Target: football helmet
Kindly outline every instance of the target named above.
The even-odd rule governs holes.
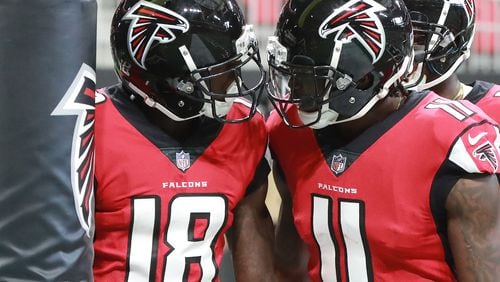
[[[111,44],[115,70],[125,87],[132,91],[135,96],[140,95],[147,105],[157,109],[170,118],[176,121],[184,121],[203,115],[225,122],[239,122],[251,118],[256,110],[259,98],[265,85],[265,73],[261,64],[256,37],[252,25],[245,25],[243,14],[235,0],[123,0],[119,5],[112,20],[111,37]],[[226,120],[226,114],[235,98],[246,98],[251,105],[247,116],[236,120]],[[250,86],[243,76],[242,68],[251,67],[252,63],[260,72],[260,79]]]
[[[475,9],[474,0],[405,0],[406,5],[410,13],[415,37],[415,69],[409,76],[404,86],[408,88],[418,90],[428,89],[440,83],[452,75],[460,65],[464,61],[469,57],[475,29]]]
[[[398,0],[381,1],[369,0],[334,0],[316,1],[290,0],[282,9],[275,35],[268,39],[267,49],[269,66],[268,96],[286,124],[291,127],[302,127],[309,126],[316,129],[322,128],[332,124],[350,121],[362,117],[380,100],[384,98],[395,85],[401,87],[400,78],[406,74],[413,58],[411,21],[405,6]],[[296,107],[301,120],[295,122],[290,118],[289,111]]]

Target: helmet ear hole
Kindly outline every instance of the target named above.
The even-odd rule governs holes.
[[[372,73],[368,73],[356,82],[356,88],[360,90],[366,90],[370,89],[373,85],[375,80],[373,75]]]

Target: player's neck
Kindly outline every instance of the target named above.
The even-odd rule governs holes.
[[[407,96],[403,95],[404,96],[388,96],[382,100],[377,103],[369,112],[362,117],[358,119],[349,122],[343,123],[338,124],[335,126],[338,133],[339,138],[343,140],[346,144],[352,141],[360,135],[367,129],[375,124],[384,120],[388,116],[399,109],[403,105],[405,104]]]
[[[458,100],[463,99],[464,95],[463,91],[463,87],[461,83],[456,74],[454,74],[439,84],[433,87],[432,88],[431,90],[441,96],[449,99]]]

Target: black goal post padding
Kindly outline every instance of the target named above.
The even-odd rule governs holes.
[[[93,125],[94,117],[96,26],[97,0],[0,0],[0,263],[0,281],[92,281],[92,233],[94,153]]]

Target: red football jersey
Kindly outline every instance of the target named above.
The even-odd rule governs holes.
[[[142,114],[129,99],[120,98],[123,94],[106,95],[102,90],[97,94],[95,135],[96,145],[96,163],[95,252],[94,274],[96,281],[218,281],[218,271],[223,253],[224,235],[233,222],[233,210],[244,196],[264,155],[267,143],[267,135],[263,115],[257,114],[248,122],[236,124],[225,124],[212,130],[209,126],[200,126],[200,132],[206,131],[215,137],[204,146],[200,146],[205,135],[180,145],[169,139],[167,135],[146,121]],[[234,118],[245,115],[249,110],[245,104],[235,102],[227,117]]]
[[[295,129],[287,128],[275,111],[271,115],[267,124],[270,135],[270,146],[276,160],[282,169],[292,197],[294,221],[300,236],[308,246],[310,253],[309,274],[313,281],[454,281],[453,264],[446,236],[446,218],[444,205],[447,195],[458,178],[465,173],[481,172],[491,174],[498,171],[499,151],[494,145],[500,142],[498,128],[472,103],[446,100],[433,93],[414,93],[400,110],[363,132],[358,138],[347,144],[338,145],[334,126],[314,131],[309,128]]]
[[[476,81],[472,86],[470,93],[464,98],[479,106],[483,111],[491,117],[498,123],[500,123],[500,85],[496,85],[488,82],[480,81]]]

